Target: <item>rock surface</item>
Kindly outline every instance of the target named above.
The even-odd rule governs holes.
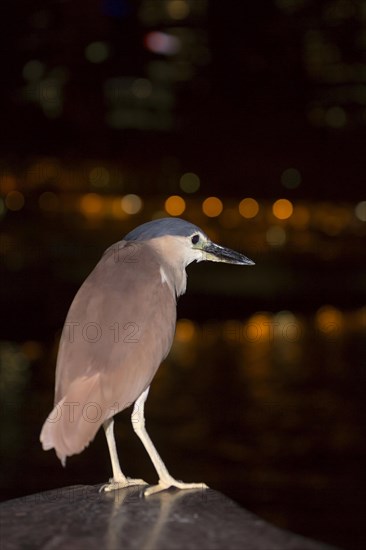
[[[99,493],[99,486],[72,486],[15,499],[0,504],[1,530],[0,550],[10,550],[22,548],[49,550],[67,549],[80,550],[113,550],[121,548],[125,550],[223,550],[332,550],[330,546],[294,534],[271,525],[238,505],[220,493],[213,490],[166,491],[144,499],[142,486],[106,493]]]

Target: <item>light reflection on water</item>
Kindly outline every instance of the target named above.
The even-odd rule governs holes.
[[[261,312],[246,320],[230,320],[223,323],[209,322],[199,325],[190,320],[179,321],[172,352],[156,376],[147,405],[147,422],[152,436],[173,474],[188,481],[203,481],[231,496],[247,508],[286,528],[349,548],[358,548],[365,535],[362,516],[364,492],[362,483],[366,453],[364,422],[365,415],[366,309],[343,313],[328,305],[316,312],[312,318],[283,311],[276,314]],[[104,481],[110,474],[106,445],[101,434],[82,455],[70,459],[66,470],[62,469],[52,453],[42,453],[38,440],[39,430],[52,402],[52,397],[56,344],[32,342],[18,344],[3,342],[1,346],[2,440],[5,475],[2,480],[2,498],[10,498],[50,488],[78,483],[95,483]],[[153,483],[155,475],[139,444],[131,433],[128,414],[121,414],[117,420],[118,443],[123,467],[128,474],[142,476]]]

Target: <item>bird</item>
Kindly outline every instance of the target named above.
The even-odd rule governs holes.
[[[192,262],[210,261],[241,265],[254,265],[253,261],[243,254],[216,244],[196,225],[180,218],[172,217],[153,220],[136,227],[120,241],[110,246],[79,289],[69,309],[61,335],[56,363],[54,407],[43,424],[40,439],[44,450],[54,449],[64,467],[67,457],[80,453],[91,443],[100,427],[104,428],[111,461],[113,476],[101,489],[106,492],[136,485],[149,485],[143,480],[126,477],[120,467],[114,433],[114,415],[133,405],[131,420],[133,428],[146,450],[158,475],[158,483],[145,488],[145,497],[172,487],[180,489],[207,488],[205,483],[186,483],[173,479],[146,431],[144,407],[154,375],[169,352],[174,339],[177,311],[177,298],[186,292],[187,279],[186,268]]]

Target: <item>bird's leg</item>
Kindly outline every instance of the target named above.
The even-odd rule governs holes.
[[[113,474],[113,478],[110,479],[108,484],[103,485],[100,489],[100,491],[106,491],[106,492],[135,485],[146,485],[147,483],[140,479],[132,479],[125,477],[121,470],[118,458],[114,434],[114,422],[113,417],[108,419],[103,423],[111,460]]]
[[[144,405],[148,395],[149,386],[140,396],[135,403],[131,419],[134,430],[142,442],[156,470],[159,477],[159,483],[145,490],[144,495],[147,496],[169,488],[170,487],[175,487],[181,489],[203,489],[207,488],[207,485],[203,483],[185,483],[175,479],[171,476],[152,442],[145,428]]]

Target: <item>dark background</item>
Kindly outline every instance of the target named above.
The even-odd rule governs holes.
[[[65,471],[52,453],[43,453],[38,440],[40,428],[51,408],[57,345],[62,325],[73,296],[106,247],[143,221],[175,213],[165,201],[176,194],[185,201],[181,216],[201,226],[216,241],[242,251],[255,260],[256,266],[249,269],[208,264],[189,267],[188,294],[179,300],[177,337],[171,354],[156,377],[146,409],[151,434],[174,476],[190,481],[203,480],[277,525],[354,550],[364,546],[365,464],[366,273],[365,268],[366,9],[363,1],[270,0],[257,2],[189,0],[114,0],[75,2],[13,1],[0,16],[0,192],[1,319],[0,348],[2,405],[2,498],[6,499],[74,483],[99,483],[110,477],[109,459],[102,432],[82,455],[71,458]],[[116,422],[122,467],[127,473],[154,482],[155,474],[130,428],[126,412]],[[212,214],[203,208],[203,201],[212,195],[222,200],[222,211]],[[259,210],[250,216],[239,202],[250,196]],[[287,199],[289,211],[282,217],[274,206],[277,199]],[[198,183],[194,189],[184,186],[186,173]]]

